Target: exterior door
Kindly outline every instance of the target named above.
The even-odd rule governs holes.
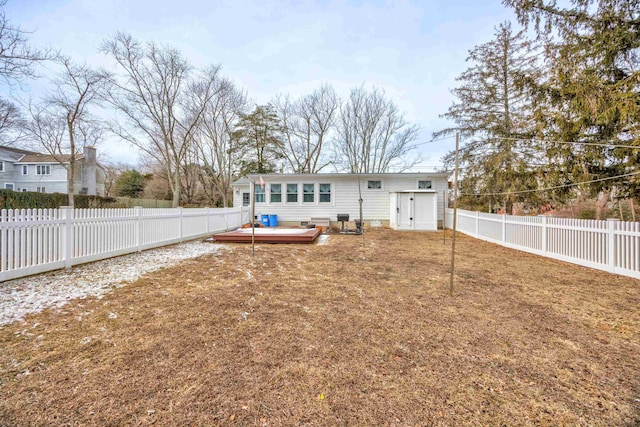
[[[403,230],[413,230],[413,202],[412,204],[413,194],[411,193],[398,193],[398,229]]]
[[[419,230],[437,230],[436,211],[436,193],[415,193],[414,198],[414,229]]]

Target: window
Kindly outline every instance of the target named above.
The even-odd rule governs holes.
[[[40,187],[37,187],[37,192],[44,193],[46,192],[45,189],[44,185],[43,187],[38,186]]]
[[[27,175],[28,173],[28,166],[26,165],[22,165],[22,173],[23,175]]]
[[[280,184],[271,184],[270,197],[270,202],[273,203],[280,203],[282,200],[282,185]]]
[[[4,170],[4,161],[0,161],[0,172],[4,172],[5,168]]]
[[[11,190],[15,190],[13,189],[15,188],[13,183],[5,183],[5,189]]]
[[[330,203],[331,201],[331,184],[321,184],[323,183],[319,184],[319,202],[324,203]]]
[[[242,206],[249,206],[250,204],[250,193],[246,192],[243,192],[242,195]],[[44,188],[43,186],[42,188]]]
[[[369,180],[367,183],[367,188],[373,190],[381,190],[382,188],[382,181],[378,180]]]
[[[430,180],[419,180],[418,183],[418,189],[432,189],[432,181]]]
[[[264,203],[265,201],[265,190],[259,185],[254,185],[255,191],[255,197],[254,199],[256,203]]]
[[[51,173],[51,166],[49,165],[37,165],[36,174],[39,175],[50,175]]]
[[[297,203],[298,201],[298,184],[287,184],[287,203]]]
[[[22,191],[23,192],[27,192],[28,190],[26,188],[22,188],[21,192]]]
[[[303,184],[303,202],[308,203],[314,203],[315,184]]]

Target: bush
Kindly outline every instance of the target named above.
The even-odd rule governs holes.
[[[596,219],[596,211],[593,209],[582,209],[578,214],[578,218],[581,219]]]
[[[68,195],[60,193],[17,192],[5,189],[0,189],[0,209],[40,209],[57,208],[68,205]],[[115,203],[117,199],[105,197],[82,195],[75,195],[74,200],[76,208],[96,208],[109,207],[109,205]]]

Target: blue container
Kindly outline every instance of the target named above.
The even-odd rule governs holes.
[[[261,223],[266,227],[270,226],[269,215],[261,215]]]
[[[278,216],[276,215],[269,215],[269,224],[267,224],[271,227],[277,227],[278,225]]]

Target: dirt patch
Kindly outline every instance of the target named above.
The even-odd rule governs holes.
[[[633,425],[640,422],[640,281],[561,263],[459,236],[455,294],[448,294],[450,240],[443,244],[441,233],[412,233],[378,229],[367,232],[365,249],[359,236],[332,236],[326,245],[260,245],[254,258],[248,245],[230,245],[232,250],[205,256],[153,273],[100,299],[78,300],[67,305],[62,312],[46,311],[0,328],[0,425],[121,424],[203,425]]]

